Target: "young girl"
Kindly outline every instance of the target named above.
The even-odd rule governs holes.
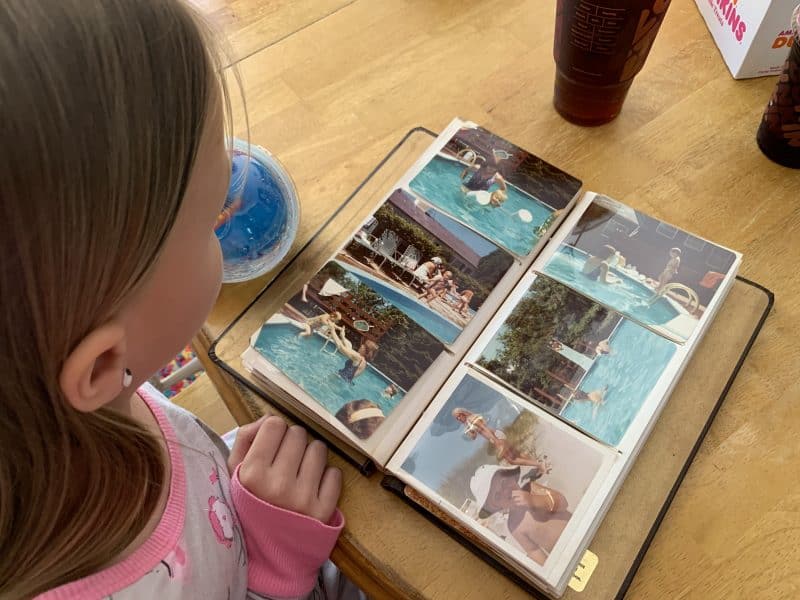
[[[230,170],[223,125],[227,98],[220,76],[221,64],[197,19],[178,0],[4,0],[0,6],[0,218],[3,224],[0,251],[0,598],[193,598],[298,597],[307,595],[324,578],[319,574],[345,522],[337,507],[341,473],[326,466],[326,450],[320,442],[308,443],[306,433],[274,416],[242,428],[230,455],[217,436],[143,382],[182,347],[201,325],[220,289],[221,255],[213,229],[225,196]]]

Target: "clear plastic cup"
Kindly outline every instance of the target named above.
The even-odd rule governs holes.
[[[262,275],[275,268],[288,253],[296,237],[300,218],[300,210],[295,186],[285,169],[266,149],[239,139],[234,139],[232,153],[232,175],[224,208],[219,217],[215,232],[221,244],[224,261],[223,282],[229,283],[245,281]]]

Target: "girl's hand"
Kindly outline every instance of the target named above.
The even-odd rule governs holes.
[[[253,442],[255,436],[263,422],[267,419],[269,415],[265,415],[255,421],[239,427],[237,431],[235,440],[229,456],[227,463],[229,474],[232,476],[236,468],[242,461]]]
[[[335,510],[341,490],[341,473],[338,469],[327,466],[327,448],[321,441],[315,440],[309,443],[306,430],[298,426],[289,427],[281,417],[270,416],[243,428],[237,436],[230,463],[240,459],[239,480],[244,487],[259,498],[276,506],[314,518],[324,523],[329,522]]]

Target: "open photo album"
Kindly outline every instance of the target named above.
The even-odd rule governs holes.
[[[742,256],[602,195],[581,191],[581,181],[475,124],[455,119],[397,182],[387,188],[366,219],[340,236],[341,243],[308,280],[278,300],[283,304],[253,332],[241,362],[271,398],[403,484],[408,499],[427,509],[508,569],[549,596],[561,595],[688,361],[734,281]]]

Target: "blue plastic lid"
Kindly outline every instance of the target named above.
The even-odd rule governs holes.
[[[259,276],[275,267],[287,254],[296,235],[299,222],[299,208],[294,185],[282,166],[264,149],[237,139],[234,143],[232,155],[232,174],[224,209],[216,233],[222,247],[226,282],[241,281]]]

